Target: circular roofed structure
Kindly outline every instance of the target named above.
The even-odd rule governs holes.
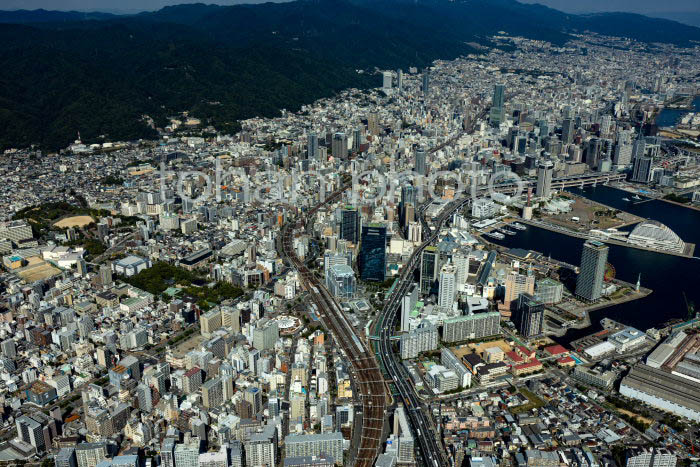
[[[630,243],[647,248],[661,250],[671,251],[677,253],[684,253],[685,249],[685,243],[669,228],[663,224],[657,221],[649,220],[639,224],[633,229],[628,238]]]

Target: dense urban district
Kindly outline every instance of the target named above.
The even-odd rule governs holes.
[[[571,189],[600,185],[615,187],[630,205],[654,199],[695,211],[700,207],[700,115],[691,107],[699,89],[700,46],[683,49],[589,34],[575,37],[563,46],[503,35],[490,38],[499,47],[422,69],[376,71],[377,88],[347,91],[277,117],[243,120],[239,134],[225,135],[186,114],[172,116],[160,139],[84,145],[80,140],[57,153],[11,148],[0,160],[0,249],[3,264],[0,303],[1,396],[0,464],[68,467],[391,466],[691,466],[698,458],[696,439],[700,425],[700,332],[692,303],[683,319],[645,330],[606,318],[602,329],[570,343],[561,339],[570,330],[590,327],[590,312],[643,298],[656,291],[618,279],[607,255],[612,245],[686,258],[693,257],[695,245],[661,223],[589,200]],[[506,248],[498,242],[536,227],[583,239],[579,264],[570,264],[525,248]],[[689,111],[673,124],[659,125],[659,115],[672,109]]]

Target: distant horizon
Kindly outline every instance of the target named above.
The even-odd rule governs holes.
[[[165,0],[13,0],[0,0],[0,10],[10,11],[43,9],[49,11],[99,12],[118,14],[130,14],[149,11],[156,11],[165,7],[175,5],[199,3],[229,6],[244,4],[257,4],[270,2],[279,3],[288,2],[294,0],[215,0],[211,1]],[[576,2],[569,0],[515,0],[521,3],[530,4],[541,4],[565,12],[575,14],[581,14],[601,12],[622,12],[637,13],[649,16],[668,15],[687,13],[700,15],[700,3],[696,0],[667,0],[661,4],[656,0],[587,0]]]

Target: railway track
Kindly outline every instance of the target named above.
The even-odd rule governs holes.
[[[309,211],[304,218],[284,226],[282,233],[282,247],[285,257],[298,272],[324,327],[330,332],[351,368],[351,375],[355,384],[354,393],[355,400],[362,406],[361,425],[354,428],[360,430],[360,444],[351,447],[350,463],[358,467],[371,467],[382,448],[385,422],[387,395],[385,381],[373,354],[358,336],[355,329],[349,321],[335,299],[325,287],[306,266],[296,254],[293,247],[293,239],[296,232],[303,230],[312,222],[317,211],[339,199],[351,185],[347,183]]]

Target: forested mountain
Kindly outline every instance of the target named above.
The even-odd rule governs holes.
[[[488,36],[500,31],[563,44],[571,32],[591,31],[687,46],[700,39],[700,29],[669,21],[628,14],[570,15],[537,5],[524,5],[511,0],[300,0],[292,2],[225,7],[199,4],[168,7],[156,12],[126,16],[38,11],[32,12],[0,12],[0,148],[28,146],[35,143],[52,150],[66,146],[80,132],[84,140],[91,141],[103,135],[109,139],[130,139],[154,135],[142,118],[146,114],[162,126],[167,116],[186,110],[221,129],[234,129],[237,120],[256,115],[274,115],[282,108],[292,109],[347,87],[378,85],[379,78],[368,73],[358,74],[357,69],[391,68],[428,65],[434,59],[450,59],[473,51],[466,42],[489,44]]]

